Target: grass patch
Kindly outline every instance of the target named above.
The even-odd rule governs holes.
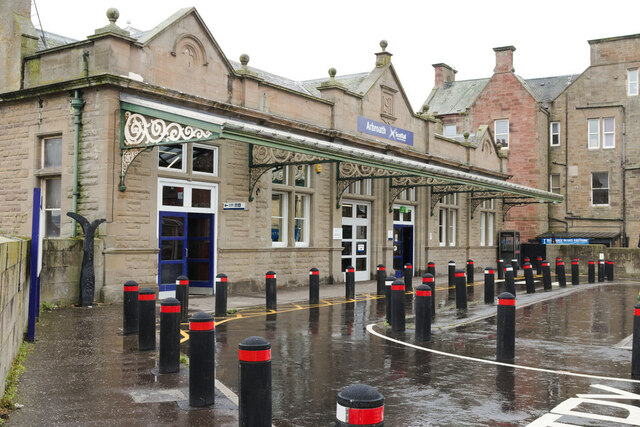
[[[181,364],[185,364],[188,368],[189,366],[189,357],[187,355],[183,354],[181,354],[180,357],[180,362]]]
[[[46,311],[52,311],[57,308],[57,305],[55,303],[46,302],[46,301],[41,303],[41,310]]]
[[[227,314],[235,314],[238,310],[237,308],[233,308],[229,310],[228,309]]]
[[[25,371],[24,360],[25,362],[27,356],[33,348],[33,344],[24,341],[21,345],[18,353],[12,364],[12,365],[7,377],[5,387],[5,392],[0,401],[0,426],[5,422],[2,420],[8,418],[8,411],[15,409],[17,394],[17,388],[20,377]]]

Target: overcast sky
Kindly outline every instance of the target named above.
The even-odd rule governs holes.
[[[116,7],[121,14],[117,24],[123,27],[130,25],[141,30],[150,30],[182,7],[195,6],[226,56],[237,61],[241,53],[249,53],[251,66],[295,80],[304,80],[325,77],[330,67],[335,67],[340,75],[370,71],[373,67],[380,40],[387,40],[393,63],[414,110],[418,110],[433,86],[434,73],[431,64],[444,62],[458,70],[457,80],[490,77],[495,63],[493,47],[512,45],[516,47],[514,62],[516,73],[525,78],[581,73],[589,64],[589,46],[586,40],[640,33],[640,1],[601,0],[484,1],[473,0],[433,1],[327,0],[323,1],[247,0],[238,1],[200,0],[89,0],[35,0],[44,30],[81,40],[108,23],[105,13],[109,7]]]

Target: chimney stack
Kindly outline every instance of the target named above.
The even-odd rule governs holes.
[[[437,64],[432,64],[435,70],[435,85],[438,89],[442,87],[447,83],[451,83],[455,81],[455,75],[457,71],[448,65],[443,63],[439,63]]]
[[[505,46],[503,47],[497,47],[493,49],[496,54],[496,65],[494,69],[494,73],[512,73],[515,71],[513,65],[513,52],[517,49],[513,46]]]
[[[36,31],[31,21],[31,0],[0,0],[0,7],[0,60],[0,93],[20,90],[23,57],[36,52],[38,39]]]

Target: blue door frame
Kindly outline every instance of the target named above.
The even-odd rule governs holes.
[[[198,288],[205,293],[213,293],[214,287],[214,236],[215,218],[214,214],[197,214],[193,213],[161,211],[159,215],[159,245],[158,278],[160,298],[164,298],[175,295],[176,277],[182,274],[190,278],[190,289]],[[205,225],[203,234],[203,220]],[[208,222],[208,230],[205,223]]]

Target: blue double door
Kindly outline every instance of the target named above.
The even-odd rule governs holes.
[[[173,296],[175,289],[177,276],[184,275],[189,278],[190,293],[203,294],[213,294],[214,288],[214,238],[215,214],[210,214],[160,211],[159,216],[159,258],[158,279],[160,294],[160,298]]]

